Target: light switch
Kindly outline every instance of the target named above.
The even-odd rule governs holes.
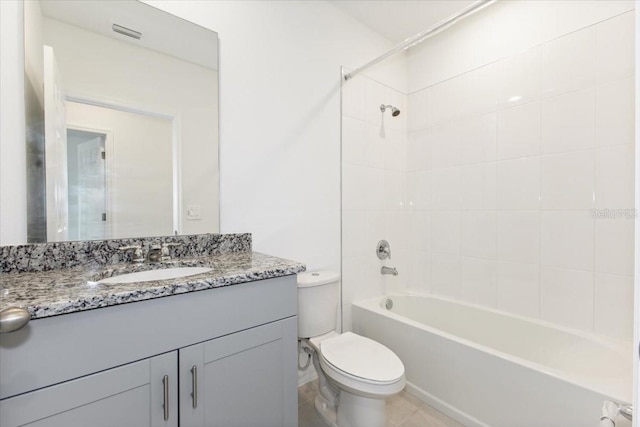
[[[200,220],[202,219],[201,214],[201,206],[199,205],[188,205],[187,208],[187,219],[190,220]]]

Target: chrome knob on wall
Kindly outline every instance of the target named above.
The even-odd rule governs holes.
[[[376,246],[376,254],[379,259],[383,260],[388,258],[389,260],[391,257],[391,252],[389,243],[385,240],[380,240]]]
[[[13,332],[17,331],[25,326],[29,321],[31,317],[29,312],[26,309],[17,307],[10,307],[0,311],[0,333],[6,333]]]

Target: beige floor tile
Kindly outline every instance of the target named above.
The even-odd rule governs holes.
[[[387,427],[464,427],[463,425],[450,418],[424,403],[415,397],[403,391],[403,392],[387,400],[386,404],[387,416],[386,423]],[[298,388],[299,408],[299,427],[327,427],[323,420],[317,412],[314,405],[315,395],[317,391],[317,381],[313,381]]]

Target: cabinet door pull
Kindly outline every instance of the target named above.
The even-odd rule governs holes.
[[[169,380],[168,375],[165,375],[162,380],[163,384],[163,391],[164,401],[163,405],[164,411],[164,420],[167,421],[169,420]]]
[[[193,365],[191,369],[192,379],[192,394],[191,392],[192,400],[192,405],[193,409],[197,409],[197,388],[198,390],[197,383],[197,366]]]

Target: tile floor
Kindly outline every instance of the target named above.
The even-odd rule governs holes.
[[[387,400],[387,427],[463,427],[463,425],[450,418],[403,391],[398,395]],[[315,394],[317,389],[317,380],[300,386],[298,390],[299,408],[299,427],[327,427],[316,411],[314,405]]]

